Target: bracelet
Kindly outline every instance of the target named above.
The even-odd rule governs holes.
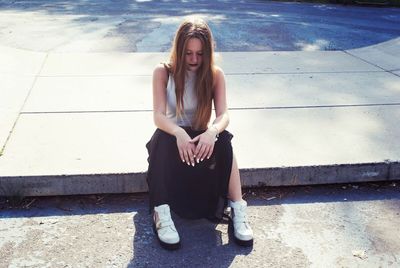
[[[219,136],[219,132],[218,128],[214,125],[212,125],[211,128],[215,128],[216,132],[217,130],[216,138],[220,137]]]

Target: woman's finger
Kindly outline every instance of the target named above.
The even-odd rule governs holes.
[[[199,142],[196,147],[195,150],[195,155],[198,159],[201,155],[201,152],[205,145],[204,143],[200,142]]]
[[[207,156],[209,148],[209,146],[204,146],[204,150],[201,155],[200,157],[202,162]]]
[[[208,153],[207,158],[208,160],[211,156],[213,152],[214,146],[212,145],[209,150]]]
[[[190,165],[190,161],[188,151],[184,149],[183,151],[185,162],[189,165]]]
[[[194,154],[191,148],[190,150],[189,148],[188,153],[190,161],[189,164],[190,162],[193,167],[195,164],[194,158]]]
[[[196,145],[194,153],[196,158],[197,156],[198,158],[199,154],[202,144],[202,142],[200,142]]]
[[[197,154],[196,155],[198,161],[200,160],[201,162],[204,158],[206,149],[206,145],[202,144],[200,144],[197,146],[201,148],[199,148],[199,153]]]
[[[178,148],[179,154],[182,161],[183,162],[185,162],[185,160],[182,149]]]

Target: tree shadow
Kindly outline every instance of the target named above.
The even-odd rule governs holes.
[[[99,31],[106,26],[112,28],[103,38],[118,37],[124,41],[116,47],[117,50],[128,51],[137,51],[136,43],[140,44],[141,40],[160,28],[160,20],[165,27],[155,35],[164,41],[160,42],[156,37],[152,37],[140,51],[165,51],[169,45],[174,32],[166,29],[175,29],[184,16],[197,14],[206,17],[214,32],[219,51],[256,51],[313,49],[318,50],[335,50],[356,48],[371,45],[389,40],[397,36],[399,32],[396,22],[398,15],[396,9],[384,8],[378,10],[370,9],[361,9],[357,7],[345,7],[330,5],[320,5],[292,3],[279,3],[271,1],[238,1],[228,7],[227,1],[184,1],[180,0],[166,1],[112,1],[106,0],[92,1],[35,0],[31,1],[0,1],[0,10],[16,12],[22,11],[33,12],[40,12],[51,17],[78,15],[64,25],[60,24],[61,29],[79,28],[82,34]],[[49,18],[53,27],[57,27],[57,22]],[[324,23],[315,23],[322,18]],[[169,32],[169,36],[165,39],[165,32]],[[366,40],[365,36],[374,37]],[[369,26],[374,21],[374,27]],[[350,36],[351,42],[347,42]]]

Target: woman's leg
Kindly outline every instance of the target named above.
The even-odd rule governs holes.
[[[235,240],[239,245],[244,246],[249,246],[253,245],[253,232],[248,222],[246,212],[247,202],[242,199],[242,195],[240,177],[236,159],[234,155],[233,156],[232,169],[229,184],[229,191],[228,198],[231,200],[228,202],[231,209],[231,218],[233,222],[234,230],[234,234]]]
[[[228,198],[232,201],[241,201],[242,199],[242,194],[240,176],[238,167],[235,155],[233,153],[233,157],[232,166],[229,184],[228,194]]]

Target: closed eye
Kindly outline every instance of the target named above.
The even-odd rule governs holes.
[[[197,54],[198,56],[202,56],[203,54],[203,52],[198,52]],[[193,53],[189,51],[185,53],[187,54],[185,55],[190,55]]]

